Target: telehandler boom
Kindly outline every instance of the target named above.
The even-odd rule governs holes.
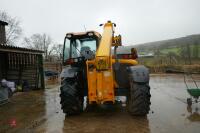
[[[147,68],[138,64],[136,60],[137,56],[137,53],[135,49],[131,49],[131,54],[117,54],[117,47],[121,46],[121,36],[114,36],[114,27],[117,25],[109,21],[104,24],[104,28],[102,36],[97,32],[92,31],[77,33],[67,33],[65,38],[63,52],[63,62],[64,68],[61,74],[61,91],[60,95],[61,99],[61,107],[64,113],[68,115],[73,115],[81,113],[83,110],[83,106],[84,96],[88,96],[87,97],[88,104],[114,104],[116,96],[127,96],[127,110],[133,115],[145,115],[149,113],[150,99],[149,73]],[[112,47],[114,47],[114,55],[112,55]]]

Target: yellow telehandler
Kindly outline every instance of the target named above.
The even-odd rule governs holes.
[[[116,36],[114,34],[114,29],[116,26],[116,24],[109,21],[104,24],[101,24],[104,28],[102,35],[101,36],[98,32],[92,31],[76,33],[67,33],[64,40],[63,55],[63,69],[61,75],[61,85],[60,89],[61,107],[64,113],[68,115],[73,115],[80,114],[83,110],[83,105],[84,97],[87,96],[88,104],[114,104],[115,102],[116,96],[127,96],[126,105],[128,111],[133,115],[145,115],[149,113],[150,107],[150,99],[149,72],[147,68],[138,64],[136,60],[137,56],[137,52],[134,48],[130,49],[131,53],[121,54],[117,54],[117,48],[122,45],[120,35]]]

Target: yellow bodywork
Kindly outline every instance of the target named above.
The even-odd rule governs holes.
[[[121,46],[121,36],[114,36],[114,29],[113,25],[114,24],[109,21],[108,22],[104,24],[104,29],[100,43],[96,53],[95,59],[93,60],[87,60],[86,63],[87,69],[88,89],[88,95],[89,103],[93,103],[102,104],[106,102],[110,102],[114,103],[115,101],[115,88],[117,85],[114,78],[113,66],[112,68],[113,63],[118,62],[124,64],[136,65],[137,61],[136,60],[126,59],[113,59],[111,53],[111,47],[114,46]]]

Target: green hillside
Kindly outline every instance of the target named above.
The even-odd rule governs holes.
[[[173,53],[179,56],[181,56],[181,54],[188,54],[188,52],[191,56],[192,57],[200,57],[200,34],[196,35],[192,35],[184,37],[173,39],[166,40],[153,42],[141,44],[136,45],[126,46],[119,48],[119,53],[130,53],[130,49],[133,47],[135,47],[137,50],[139,54],[143,54],[154,53],[154,54],[159,53],[165,55],[170,54],[168,53]],[[189,48],[189,52],[188,50]]]

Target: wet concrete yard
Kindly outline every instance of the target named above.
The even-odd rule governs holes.
[[[33,132],[46,133],[44,132],[53,133],[60,133],[64,132],[71,133],[119,133],[167,133],[200,133],[200,104],[193,104],[191,108],[187,107],[186,100],[189,96],[186,90],[186,87],[183,80],[183,75],[177,75],[173,74],[169,75],[158,75],[151,75],[150,85],[151,87],[151,112],[145,117],[138,117],[129,115],[125,108],[118,105],[106,108],[104,107],[87,111],[78,116],[65,117],[60,108],[59,90],[59,86],[51,86],[50,88],[43,91],[34,91],[15,94],[7,105],[0,106],[0,133],[7,132],[17,132],[22,133]],[[194,75],[195,79],[200,87],[200,75]],[[188,85],[194,86],[191,81]]]

